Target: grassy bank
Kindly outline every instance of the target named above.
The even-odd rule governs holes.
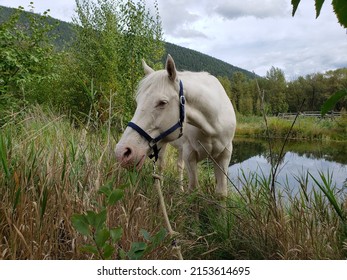
[[[20,115],[14,115],[8,124],[1,128],[0,143],[0,259],[100,259],[99,253],[86,250],[86,245],[101,242],[98,234],[95,239],[83,237],[72,224],[71,217],[76,214],[106,213],[105,224],[111,229],[122,229],[109,236],[101,236],[113,241],[112,259],[133,258],[135,251],[145,244],[150,244],[141,258],[150,259],[173,259],[169,236],[163,239],[158,236],[164,226],[151,174],[151,164],[146,165],[142,172],[125,171],[115,164],[114,155],[115,140],[107,125],[98,131],[86,130],[72,126],[68,119],[50,112],[44,112],[39,108],[33,108]],[[201,191],[180,193],[175,166],[175,151],[170,150],[163,191],[174,230],[180,233],[178,238],[184,258],[189,259],[345,259],[347,255],[347,234],[346,213],[347,205],[345,197],[337,194],[327,174],[317,179],[317,185],[312,193],[305,192],[305,177],[301,178],[302,188],[300,194],[293,196],[289,191],[286,195],[290,199],[283,199],[286,188],[277,187],[275,200],[272,195],[267,178],[257,177],[243,178],[244,188],[238,191],[233,188],[226,202],[227,207],[223,215],[218,201],[212,196],[214,183],[212,165],[205,161],[199,168]],[[122,190],[122,197],[105,197],[106,190],[115,191]],[[325,195],[320,189],[326,190]]]
[[[347,141],[347,114],[343,114],[342,116],[334,119],[325,118],[323,119],[304,117],[299,116],[290,135],[291,139],[323,140]],[[240,116],[238,118],[238,124],[236,132],[236,136],[249,137],[267,137],[266,128],[263,117],[257,116]],[[292,124],[293,119],[285,119],[277,117],[268,117],[268,124],[271,137],[276,138],[285,138]]]

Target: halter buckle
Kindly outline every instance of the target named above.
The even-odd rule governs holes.
[[[183,95],[181,95],[179,99],[181,105],[184,106],[185,104],[185,96]]]

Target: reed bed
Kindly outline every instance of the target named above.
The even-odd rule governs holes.
[[[78,232],[71,221],[73,215],[91,212],[99,213],[100,209],[107,209],[106,225],[111,228],[122,228],[122,234],[113,245],[111,259],[130,258],[131,254],[123,254],[134,248],[134,244],[143,244],[149,236],[154,236],[164,228],[156,192],[153,187],[152,168],[150,163],[139,173],[123,170],[115,163],[114,152],[117,136],[113,137],[109,126],[101,126],[96,130],[75,126],[68,118],[38,107],[33,107],[12,116],[1,129],[0,142],[0,259],[97,259],[101,256],[81,248],[92,241]],[[306,193],[308,173],[297,179],[303,187],[298,194],[291,194],[288,186],[276,186],[276,199],[271,193],[269,180],[260,174],[255,174],[249,178],[244,177],[242,189],[237,190],[232,186],[225,208],[213,195],[214,180],[211,164],[207,160],[200,165],[200,190],[180,192],[175,165],[175,150],[169,150],[167,170],[164,175],[164,193],[169,215],[175,231],[179,232],[178,241],[185,259],[345,259],[347,255],[346,196],[337,191],[329,174],[322,174],[316,181],[312,193]],[[140,257],[146,259],[172,259],[171,241],[167,236]],[[105,186],[124,190],[124,196],[114,205],[105,204],[105,196],[98,191]]]

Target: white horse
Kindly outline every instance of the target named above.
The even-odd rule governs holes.
[[[116,157],[122,167],[128,168],[135,167],[141,169],[146,157],[152,153],[156,158],[162,159],[167,143],[172,142],[179,148],[187,170],[189,179],[189,187],[194,188],[198,186],[197,163],[209,156],[213,157],[216,182],[216,194],[227,197],[227,180],[226,175],[232,151],[232,142],[236,127],[236,119],[233,107],[223,87],[215,77],[205,72],[198,73],[185,71],[181,72],[177,71],[172,57],[168,55],[164,70],[155,71],[143,62],[144,71],[146,75],[139,85],[136,97],[137,107],[133,118],[116,146]]]

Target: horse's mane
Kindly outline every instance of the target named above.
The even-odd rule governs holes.
[[[154,91],[159,91],[166,87],[167,87],[167,74],[166,70],[161,70],[152,73],[144,77],[140,82],[137,88],[136,94],[135,95],[135,99],[140,94],[150,87],[152,87],[153,92]]]

